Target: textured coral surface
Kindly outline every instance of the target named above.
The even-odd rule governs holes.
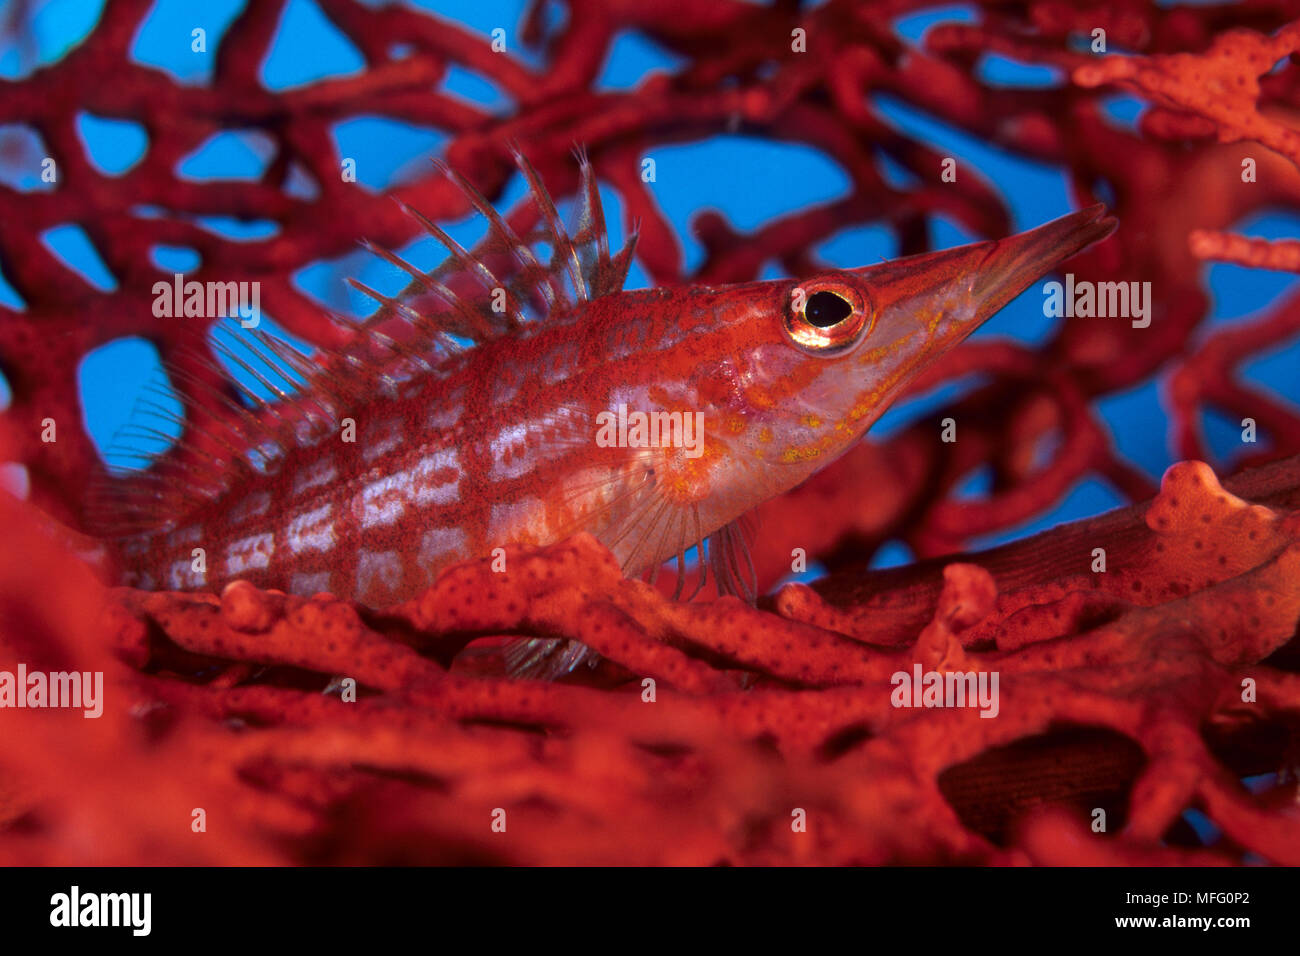
[[[685,606],[621,575],[610,554],[585,535],[541,551],[511,553],[505,574],[480,561],[452,568],[422,597],[378,615],[325,595],[302,599],[235,583],[221,596],[104,591],[23,512],[5,504],[10,541],[0,576],[7,651],[33,668],[106,670],[110,705],[97,721],[73,712],[11,711],[5,749],[5,862],[153,862],[874,863],[896,862],[1227,863],[1250,854],[1279,863],[1300,864],[1300,822],[1286,785],[1257,798],[1237,778],[1285,765],[1300,703],[1300,679],[1284,649],[1300,622],[1300,459],[1243,475],[1234,495],[1200,462],[1175,466],[1154,501],[957,562],[930,562],[875,576],[834,575],[819,593],[797,584],[779,590],[772,610],[753,609],[732,598]],[[502,634],[577,637],[605,655],[601,670],[564,684],[501,679],[472,651]],[[1001,712],[987,720],[974,708],[919,710],[891,706],[890,675],[918,663],[926,670],[998,671]],[[1187,806],[1200,807],[1225,834],[1214,850],[1195,847],[1178,825]],[[1105,574],[1089,572],[1091,543],[1101,540],[1117,555]],[[331,675],[351,675],[362,692],[347,702]],[[208,832],[196,836],[187,825],[194,807],[205,810]],[[1089,830],[1095,809],[1106,811],[1109,836]],[[497,811],[506,811],[506,833],[490,829]],[[802,810],[808,831],[790,826]]]
[[[1167,9],[1143,2],[986,4],[977,23],[935,26],[918,49],[900,42],[891,20],[924,4],[830,2],[819,5],[571,0],[560,28],[535,9],[518,36],[545,51],[539,70],[450,21],[412,10],[324,0],[318,6],[367,58],[363,73],[272,94],[257,79],[282,3],[249,3],[222,38],[211,85],[183,85],[126,55],[148,2],[110,2],[92,35],[58,63],[0,89],[0,119],[35,129],[62,171],[58,189],[27,194],[0,187],[0,266],[25,308],[0,308],[0,363],[13,394],[0,428],[0,457],[27,467],[30,503],[0,497],[0,666],[105,671],[108,705],[98,721],[67,711],[5,710],[0,745],[0,863],[516,862],[521,863],[779,863],[783,862],[1300,863],[1295,731],[1300,709],[1300,413],[1241,380],[1239,367],[1300,334],[1300,303],[1290,298],[1250,320],[1207,330],[1203,259],[1294,270],[1295,244],[1249,240],[1230,231],[1243,216],[1266,207],[1300,208],[1298,33],[1281,2]],[[570,145],[579,141],[642,230],[641,263],[657,283],[745,281],[773,260],[796,274],[813,268],[812,247],[849,224],[886,223],[907,253],[925,247],[927,216],[945,214],[981,236],[1008,232],[1008,212],[995,186],[975,174],[942,184],[937,151],[884,122],[867,94],[890,94],[1004,149],[1067,168],[1079,204],[1106,199],[1122,224],[1115,236],[1067,264],[1080,279],[1151,281],[1156,299],[1151,327],[1068,318],[1040,345],[984,340],[951,353],[916,388],[920,391],[978,370],[984,381],[941,411],[961,423],[962,440],[944,444],[935,417],[856,450],[797,490],[759,508],[756,564],[769,587],[788,572],[792,541],[831,570],[816,586],[788,585],[752,608],[728,598],[680,604],[620,575],[609,554],[588,537],[509,556],[506,574],[475,562],[452,568],[420,599],[383,610],[234,586],[219,596],[108,590],[54,538],[37,507],[75,526],[99,456],[79,427],[42,443],[42,421],[80,422],[75,366],[90,349],[127,334],[143,335],[187,375],[172,382],[187,399],[218,380],[186,350],[206,351],[206,327],[153,317],[151,245],[186,244],[202,253],[195,279],[260,280],[264,307],[290,332],[324,345],[347,335],[289,279],[300,266],[351,250],[359,235],[396,247],[414,234],[395,203],[341,181],[329,124],[372,113],[438,127],[451,135],[446,157],[493,197],[511,175],[506,142],[518,139],[556,192],[574,187]],[[734,130],[810,144],[839,160],[854,182],[850,196],[740,233],[715,213],[694,222],[708,255],[686,275],[676,235],[638,169],[653,147]],[[1161,376],[1179,454],[1159,489],[1115,451],[1095,402]],[[953,557],[971,540],[1042,514],[1086,475],[1105,477],[1134,506],[981,554]],[[259,182],[199,184],[176,175],[176,162],[219,129],[252,127],[273,138],[277,153]],[[891,674],[922,669],[999,672],[1000,712],[891,707]],[[580,639],[602,653],[601,666],[560,684],[504,680],[498,672],[501,640],[518,634]],[[150,136],[144,161],[122,176],[104,177],[87,162],[73,124],[78,109],[141,122]],[[593,83],[613,36],[635,27],[687,62],[628,91],[598,92]],[[1267,440],[1235,463],[1260,466],[1219,482],[1201,426],[1205,409],[1255,421]],[[79,222],[117,282],[107,293],[87,286],[38,240],[44,229]],[[1060,86],[1006,90],[980,78],[977,60],[988,51],[1062,70]],[[495,115],[435,91],[451,63],[491,76],[512,106]],[[438,220],[465,214],[464,199],[431,171],[391,191]],[[271,219],[274,237],[239,243],[200,228],[198,215]],[[1153,104],[1132,130],[1105,121],[1100,98],[1123,89]],[[897,570],[863,570],[882,540],[903,539],[924,561]],[[993,493],[973,500],[953,491],[982,462],[994,470]],[[291,166],[318,183],[314,200],[285,192]],[[885,182],[882,155],[916,177],[906,188]],[[1193,809],[1219,832],[1208,847],[1187,824]],[[1088,36],[1101,27],[1112,52],[1092,53]],[[817,54],[791,55],[795,26]],[[1267,774],[1271,787],[1254,794],[1241,780]],[[344,702],[340,677],[357,681],[358,700]],[[1242,182],[1243,158],[1257,163],[1258,181]]]

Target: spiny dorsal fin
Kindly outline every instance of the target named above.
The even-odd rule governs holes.
[[[331,316],[357,333],[348,344],[336,350],[320,349],[310,358],[278,338],[225,321],[215,324],[209,354],[187,353],[182,362],[164,362],[169,379],[186,384],[190,403],[182,418],[156,403],[140,402],[131,424],[116,436],[110,453],[144,470],[113,474],[92,491],[86,510],[86,525],[111,538],[173,529],[198,506],[219,499],[245,476],[274,469],[286,450],[336,432],[342,419],[377,395],[394,395],[413,377],[436,379],[442,366],[469,345],[485,342],[570,310],[591,298],[620,291],[635,247],[635,234],[617,256],[611,258],[594,170],[584,151],[576,150],[580,179],[572,235],[567,231],[537,171],[513,144],[510,151],[529,186],[532,227],[522,236],[463,176],[439,164],[489,224],[486,236],[469,251],[418,210],[402,207],[449,251],[446,261],[427,273],[374,244],[365,247],[412,279],[398,295],[390,298],[354,280],[347,280],[381,307],[361,322]],[[219,367],[218,355],[272,395],[267,402]],[[164,454],[158,454],[179,427],[185,436]]]
[[[584,151],[575,151],[580,177],[572,234],[566,228],[538,172],[514,145],[510,152],[528,184],[535,227],[522,236],[466,178],[439,161],[438,165],[488,223],[487,235],[471,250],[465,249],[428,217],[408,206],[401,207],[448,250],[448,258],[435,269],[425,273],[392,252],[368,243],[368,249],[412,278],[399,294],[389,298],[354,280],[352,286],[379,303],[381,308],[363,323],[363,329],[399,318],[416,333],[408,342],[418,348],[442,336],[480,343],[570,310],[590,299],[622,290],[635,248],[635,233],[616,257],[611,258],[604,216],[593,167]]]

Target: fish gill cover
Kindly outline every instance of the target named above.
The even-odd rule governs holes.
[[[1012,863],[1071,864],[1300,863],[1296,729],[1300,711],[1300,432],[1297,288],[1262,270],[1300,272],[1300,161],[1300,31],[1280,1],[1184,6],[1144,2],[828,3],[610,0],[413,6],[333,0],[186,5],[113,0],[102,5],[8,3],[0,59],[0,367],[8,393],[0,434],[6,495],[0,496],[0,700],[0,861],[7,864],[580,863]],[[874,431],[794,489],[761,502],[735,536],[712,539],[734,567],[752,559],[757,602],[718,593],[711,579],[692,601],[674,599],[674,582],[630,579],[606,545],[584,533],[540,546],[517,543],[449,565],[427,589],[389,606],[236,582],[218,591],[112,588],[86,516],[114,461],[106,438],[152,381],[164,426],[148,433],[176,476],[223,452],[222,415],[268,420],[268,378],[233,360],[208,304],[185,314],[174,278],[255,291],[262,329],[302,350],[289,374],[355,347],[370,304],[342,293],[347,275],[396,297],[401,269],[356,255],[359,240],[415,258],[430,223],[460,223],[474,198],[424,157],[441,157],[525,234],[546,217],[526,196],[515,147],[567,209],[581,188],[575,145],[589,157],[615,238],[638,234],[628,286],[699,287],[819,274],[1007,234],[1102,201],[1120,227],[1034,283],[976,338],[933,359]],[[83,710],[17,706],[20,674],[103,674],[102,693]],[[580,646],[595,653],[553,681],[505,674],[504,651]],[[466,246],[483,236],[483,221],[447,227]],[[464,327],[439,360],[475,338]]]

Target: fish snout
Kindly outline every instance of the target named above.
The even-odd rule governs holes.
[[[931,356],[959,343],[1030,285],[1086,247],[1112,234],[1118,223],[1100,203],[1013,236],[910,257],[852,271],[869,285],[879,309],[881,332],[891,338],[912,338],[917,331],[924,331]]]

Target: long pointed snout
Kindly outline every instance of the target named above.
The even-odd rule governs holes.
[[[989,246],[983,261],[977,268],[978,276],[973,292],[979,301],[980,321],[993,314],[1040,277],[1091,244],[1109,236],[1117,226],[1117,220],[1108,215],[1104,205],[1096,204],[1017,235],[967,247],[974,252],[981,246]]]
[[[930,351],[946,349],[962,340],[1028,286],[1085,247],[1110,235],[1118,223],[1100,203],[1005,239],[983,241],[948,250],[904,258],[852,271],[867,283],[882,323],[919,323],[929,330]]]

